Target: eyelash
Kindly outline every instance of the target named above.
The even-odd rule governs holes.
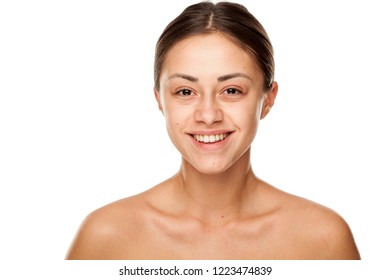
[[[226,89],[222,92],[224,93],[231,96],[234,95],[240,95],[244,93],[240,90],[236,88],[232,87]],[[189,96],[193,94],[193,90],[187,88],[183,88],[183,89],[177,91],[176,94],[182,96]],[[234,93],[231,92],[233,89]],[[230,94],[229,92],[230,90]]]
[[[193,91],[187,88],[183,88],[183,89],[177,91],[176,94],[180,95],[181,96],[190,96],[193,92]],[[188,94],[184,94],[184,92],[190,93]]]
[[[243,93],[242,91],[236,88],[232,87],[226,89],[225,88],[224,93],[226,92],[227,95],[240,95]],[[229,90],[234,90],[235,92],[234,94],[232,93],[228,93]]]

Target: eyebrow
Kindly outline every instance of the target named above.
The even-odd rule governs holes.
[[[233,73],[225,75],[218,77],[217,81],[221,82],[231,79],[238,77],[242,77],[248,79],[252,81],[252,79],[247,75],[243,73],[237,72],[239,73]]]
[[[198,82],[199,79],[195,77],[189,75],[177,73],[173,74],[168,77],[168,80],[176,78],[180,78],[185,79],[192,82]]]
[[[252,81],[252,79],[247,75],[243,73],[239,72],[235,73],[233,73],[224,75],[217,78],[217,82],[221,82],[238,77],[242,77],[248,79]],[[199,80],[198,78],[188,75],[184,74],[177,73],[170,75],[168,78],[168,80],[176,78],[180,78],[185,79],[192,82],[198,82]]]

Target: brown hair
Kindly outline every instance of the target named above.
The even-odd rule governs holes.
[[[202,2],[189,6],[167,26],[159,38],[156,45],[154,68],[154,77],[155,89],[159,92],[160,84],[160,77],[165,57],[169,49],[176,43],[193,35],[204,34],[215,32],[220,32],[228,36],[236,43],[253,55],[257,64],[264,74],[264,90],[270,89],[274,78],[274,67],[273,48],[265,30],[258,20],[242,5],[229,2],[220,2],[215,4],[210,2]]]

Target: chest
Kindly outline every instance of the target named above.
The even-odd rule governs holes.
[[[210,229],[206,231],[198,231],[194,230],[166,232],[162,231],[156,231],[145,233],[135,238],[127,240],[122,246],[115,246],[122,249],[120,253],[122,259],[177,259],[192,260],[199,259],[203,260],[216,259],[288,259],[293,257],[295,250],[293,242],[280,234],[269,229],[261,231],[252,229],[252,230],[235,229],[215,230]]]

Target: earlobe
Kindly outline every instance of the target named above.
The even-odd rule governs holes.
[[[159,110],[164,114],[161,103],[160,97],[160,93],[154,88],[154,93],[156,101],[157,101]]]
[[[265,107],[264,105],[261,113],[260,120],[264,118],[264,117],[268,115],[268,114],[271,110],[272,107],[266,104]]]
[[[260,119],[262,119],[270,112],[273,105],[274,105],[275,99],[277,95],[278,91],[278,86],[277,82],[274,81],[270,90],[266,93],[265,94],[265,98],[264,103],[261,114]]]

